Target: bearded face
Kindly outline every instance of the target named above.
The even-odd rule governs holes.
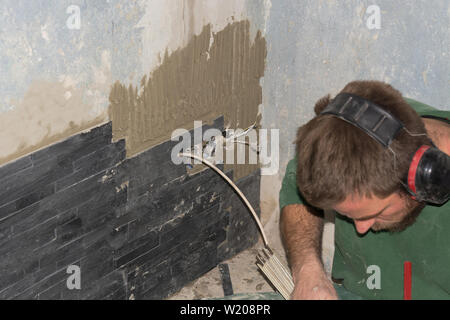
[[[332,208],[339,213],[353,220],[357,231],[361,234],[365,234],[368,230],[378,231],[399,232],[404,230],[415,222],[416,219],[425,206],[425,205],[414,200],[410,196],[405,193],[396,193],[382,199],[377,197],[368,198],[366,197],[347,197],[346,200]]]

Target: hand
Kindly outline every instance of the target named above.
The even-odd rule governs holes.
[[[309,263],[305,263],[298,272],[294,275],[294,281],[295,285],[294,290],[291,296],[291,299],[296,300],[338,300],[337,294],[331,281],[327,277],[322,265],[318,262],[313,262]]]

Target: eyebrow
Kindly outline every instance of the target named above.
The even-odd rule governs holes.
[[[372,215],[370,215],[366,217],[357,219],[352,219],[358,221],[363,221],[371,219],[379,215],[386,209],[390,206],[388,205],[385,207],[380,211],[379,212]]]

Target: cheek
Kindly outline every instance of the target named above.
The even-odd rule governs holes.
[[[393,205],[387,210],[377,217],[377,220],[382,221],[394,222],[401,221],[408,212],[407,206],[405,202],[403,201]]]

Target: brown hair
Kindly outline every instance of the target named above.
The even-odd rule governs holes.
[[[340,119],[330,115],[318,115],[330,102],[330,94],[317,101],[314,109],[317,116],[298,129],[296,142],[298,162],[297,167],[297,184],[306,201],[313,206],[325,209],[330,209],[335,205],[345,200],[347,196],[354,195],[370,198],[374,195],[380,198],[384,198],[396,192],[404,196],[405,192],[400,181],[406,176],[413,153],[423,144],[431,145],[431,140],[426,136],[412,136],[402,129],[390,147],[396,153],[394,169],[394,157],[391,151],[380,144],[360,129]],[[376,103],[401,121],[410,133],[427,133],[424,124],[420,117],[403,98],[401,93],[388,84],[377,81],[355,81],[347,84],[341,92],[354,94]]]

